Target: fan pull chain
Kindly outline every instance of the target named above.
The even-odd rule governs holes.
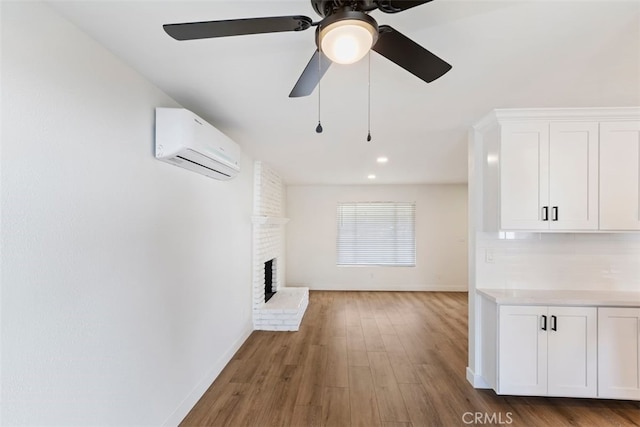
[[[370,142],[372,138],[371,137],[371,62],[370,58],[371,54],[369,49],[368,56],[368,127],[367,142]]]
[[[321,120],[320,116],[321,110],[321,65],[322,55],[320,51],[320,49],[318,49],[318,124],[315,130],[318,134],[323,132],[323,128],[321,124]]]

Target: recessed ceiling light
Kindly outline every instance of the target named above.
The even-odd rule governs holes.
[[[386,157],[378,157],[376,161],[379,163],[386,163],[388,162],[388,158]]]
[[[369,174],[368,177],[368,179],[375,179],[376,177],[377,176],[373,174]]]

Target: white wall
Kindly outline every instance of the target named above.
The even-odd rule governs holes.
[[[467,290],[467,185],[364,185],[360,186],[287,186],[286,212],[290,220],[287,226],[287,278],[289,286],[307,286],[311,289],[372,290]],[[336,215],[337,203],[352,201],[407,201],[416,203],[416,267],[336,267]]]
[[[40,3],[2,3],[2,46],[1,271],[2,355],[0,425],[177,425],[251,331],[251,266],[252,160],[244,157],[242,174],[231,182],[220,182],[153,159],[154,106],[176,106],[175,102],[79,30]]]

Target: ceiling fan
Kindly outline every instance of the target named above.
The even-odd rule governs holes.
[[[301,31],[316,26],[316,50],[288,97],[298,97],[310,95],[332,63],[348,64],[357,62],[371,49],[426,82],[431,82],[448,72],[452,66],[391,27],[387,25],[379,25],[368,13],[376,9],[386,13],[398,13],[433,0],[406,1],[402,0],[366,0],[360,1],[338,0],[311,0],[312,8],[323,18],[317,22],[306,16],[283,16],[170,24],[163,25],[164,31],[176,40],[188,40],[254,34],[291,31]]]

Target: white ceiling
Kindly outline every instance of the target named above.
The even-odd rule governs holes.
[[[178,42],[164,33],[161,24],[264,16],[305,15],[319,21],[308,0],[272,1],[110,1],[50,2],[53,7],[184,106],[204,118],[238,142],[251,157],[272,164],[288,184],[348,184],[371,183],[367,174],[376,174],[375,184],[422,183],[459,183],[467,180],[466,135],[471,125],[494,108],[521,107],[579,107],[640,105],[640,1],[602,1],[437,0],[398,14],[371,13],[379,24],[389,24],[454,66],[451,71],[429,85],[373,52],[371,58],[371,142],[367,143],[367,60],[350,66],[332,65],[321,83],[321,114],[324,133],[316,134],[318,103],[317,89],[310,97],[291,99],[287,96],[315,50],[313,29],[305,31]],[[375,164],[377,155],[390,158],[386,165]]]

